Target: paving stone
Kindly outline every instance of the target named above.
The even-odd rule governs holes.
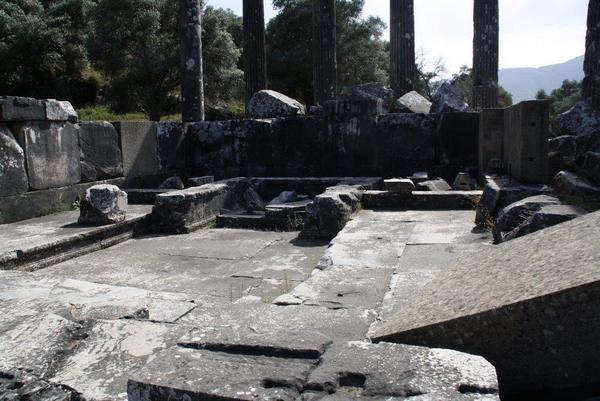
[[[113,125],[104,121],[95,121],[93,122],[81,122],[78,130],[82,164],[86,164],[94,171],[95,175],[86,181],[94,181],[101,179],[123,176],[123,171],[122,156],[119,141],[119,135]]]
[[[12,134],[5,125],[0,124],[0,197],[14,195],[27,192],[29,188],[27,175],[25,167],[25,158],[23,149],[19,145]]]
[[[597,245],[600,213],[594,213],[566,223],[496,246],[461,256],[449,270],[439,274],[403,311],[375,334],[377,340],[455,349],[484,356],[497,368],[501,387],[507,395],[543,390],[556,391],[597,383],[597,376],[594,371],[600,360],[596,345],[599,340],[596,322],[600,276],[597,268],[600,257]]]
[[[343,344],[336,344],[323,355],[322,362],[311,373],[308,380],[307,388],[324,391],[331,393],[341,389],[353,387],[356,395],[371,397],[398,397],[405,399],[421,396],[438,397],[448,400],[486,399],[491,394],[498,401],[498,386],[495,369],[491,364],[481,357],[464,354],[455,351],[382,343],[376,345],[366,342],[350,342]],[[472,398],[466,393],[470,393],[479,397]]]
[[[23,125],[16,136],[19,143],[25,152],[26,164],[30,189],[35,190],[63,187],[81,182],[81,175],[79,143],[76,126],[70,123],[44,122],[30,122]]]
[[[342,232],[332,241],[329,247],[320,259],[318,268],[323,269],[333,265],[344,266],[394,268],[397,264],[399,255],[402,251],[403,246],[396,243],[393,239],[379,235],[374,235],[367,233],[350,233]]]

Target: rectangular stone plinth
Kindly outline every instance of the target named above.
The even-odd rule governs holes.
[[[546,392],[556,397],[564,390],[566,396],[557,399],[570,399],[578,387],[597,386],[600,381],[597,371],[600,360],[600,319],[600,262],[599,233],[600,213],[596,213],[499,245],[464,254],[447,270],[438,275],[416,295],[413,301],[373,335],[375,340],[453,349],[485,356],[497,369],[502,391],[507,395],[519,395],[532,392]]]
[[[366,191],[363,196],[363,207],[369,209],[385,208],[390,209],[421,210],[472,210],[478,203],[482,193],[481,191],[414,191],[410,194],[406,194],[384,191]]]
[[[225,184],[208,184],[200,187],[194,187],[178,191],[174,191],[156,196],[156,199],[152,214],[153,225],[156,230],[160,232],[173,233],[187,233],[213,222],[225,204],[227,199],[229,187]]]
[[[480,171],[486,171],[491,167],[501,168],[500,164],[496,166],[490,165],[490,161],[496,160],[496,163],[502,163],[503,155],[504,133],[504,109],[482,109],[480,113],[479,124],[479,167]]]

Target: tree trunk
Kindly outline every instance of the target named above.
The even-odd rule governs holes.
[[[243,7],[244,52],[244,68],[245,90],[246,104],[256,92],[267,88],[266,58],[265,43],[264,0],[243,0]]]
[[[414,4],[413,0],[390,0],[390,75],[392,88],[395,92],[396,96],[400,97],[416,88],[415,42]]]
[[[474,0],[474,30],[473,53],[473,68],[472,72],[473,82],[473,107],[477,109],[498,107],[498,75],[499,53],[499,17],[498,0]]]
[[[589,0],[587,23],[586,48],[584,67],[585,77],[583,81],[583,99],[589,102],[595,110],[600,111],[600,0]]]
[[[182,118],[183,122],[204,121],[204,99],[203,76],[201,32],[201,21],[203,6],[203,0],[180,0],[180,8],[179,12],[180,18],[181,76]]]
[[[337,79],[336,40],[336,23],[335,0],[313,0],[313,69],[314,103],[317,105],[323,105],[325,101],[335,99],[336,95]]]

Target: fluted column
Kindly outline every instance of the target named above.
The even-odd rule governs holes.
[[[314,104],[321,105],[328,100],[335,99],[336,95],[337,70],[336,49],[336,23],[335,0],[313,0],[313,72]]]
[[[243,21],[244,43],[244,68],[245,90],[246,104],[254,94],[259,91],[267,88],[267,79],[265,41],[264,0],[243,0]]]
[[[391,85],[397,97],[399,97],[415,89],[416,79],[415,44],[414,0],[390,0],[390,73]]]
[[[600,0],[590,0],[588,8],[587,25],[586,48],[584,67],[585,77],[583,81],[583,98],[592,104],[595,109],[600,111]]]
[[[494,108],[498,106],[498,76],[499,54],[499,15],[498,0],[474,0],[474,29],[473,52],[473,68],[472,72],[473,80],[473,107],[476,109],[489,108]]]
[[[203,4],[203,0],[179,0],[180,9],[179,12],[181,64],[181,85],[182,107],[182,118],[183,122],[204,121],[204,98],[202,54],[201,23]]]

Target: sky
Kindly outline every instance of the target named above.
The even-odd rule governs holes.
[[[500,68],[533,67],[562,63],[583,54],[585,47],[586,17],[588,0],[499,0],[500,8]],[[473,27],[472,18],[473,0],[415,0],[416,48],[421,50],[430,63],[440,59],[446,67],[448,75],[457,71],[461,65],[472,65],[472,45]],[[379,16],[384,22],[389,23],[389,0],[365,0],[364,16]],[[207,0],[209,5],[231,9],[239,16],[242,12],[242,0]],[[265,12],[267,20],[276,15],[270,0],[265,0]],[[385,31],[384,37],[389,40],[389,31]]]

